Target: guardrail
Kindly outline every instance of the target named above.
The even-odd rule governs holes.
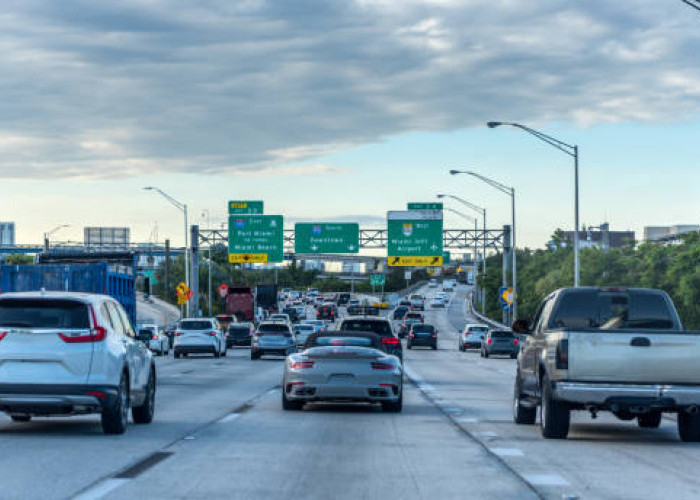
[[[476,311],[475,306],[473,302],[474,298],[472,293],[469,293],[466,300],[468,313],[472,315],[482,322],[488,325],[493,328],[502,329],[510,329],[510,326],[505,325],[492,319],[482,315]]]

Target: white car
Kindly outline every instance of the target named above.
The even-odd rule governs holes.
[[[191,318],[180,321],[174,335],[174,358],[187,357],[188,354],[195,353],[210,353],[216,358],[227,355],[225,335],[218,321],[214,318]]]
[[[272,322],[284,322],[288,325],[290,332],[292,329],[292,322],[288,314],[284,313],[275,313],[270,315],[267,321]]]
[[[0,295],[0,408],[16,422],[27,422],[34,416],[61,416],[81,414],[100,413],[103,431],[108,434],[123,434],[127,427],[130,407],[135,424],[146,424],[152,421],[155,409],[156,369],[152,353],[137,337],[129,318],[120,304],[111,297],[104,295],[67,292],[20,292]]]
[[[446,292],[450,292],[454,291],[456,284],[453,280],[445,280],[443,283],[443,291]]]
[[[476,349],[481,349],[484,340],[489,330],[488,326],[484,324],[468,324],[464,327],[463,331],[458,333],[458,348],[461,352],[471,348]]]
[[[319,332],[324,330],[326,326],[324,320],[317,320],[313,319],[315,320],[305,320],[301,322],[301,324],[305,324],[312,325],[314,329],[314,332]]]
[[[170,340],[158,326],[153,324],[144,324],[137,327],[137,337],[145,343],[152,352],[162,356],[168,354],[170,349]]]
[[[311,334],[316,333],[315,325],[302,323],[294,326],[294,334],[296,339],[296,343],[297,347],[302,347],[305,345],[308,338]]]

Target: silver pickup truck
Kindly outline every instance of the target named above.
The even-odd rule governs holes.
[[[512,328],[526,337],[519,355],[513,397],[514,421],[519,424],[534,424],[539,406],[542,433],[545,438],[564,439],[568,436],[571,410],[589,411],[594,419],[599,411],[610,411],[621,420],[636,420],[641,428],[655,428],[660,426],[662,412],[677,413],[678,432],[682,441],[700,442],[700,333],[684,330],[671,299],[661,290],[630,288],[584,288],[559,289],[548,296],[538,308],[531,325],[520,319]]]

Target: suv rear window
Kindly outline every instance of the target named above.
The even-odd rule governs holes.
[[[246,326],[233,326],[229,327],[228,332],[231,334],[247,334],[250,332],[250,328]]]
[[[412,330],[415,332],[428,332],[432,333],[434,330],[434,325],[416,324],[412,326]]]
[[[513,338],[514,336],[512,332],[502,331],[495,331],[491,332],[491,337],[494,338]]]
[[[54,299],[6,299],[0,301],[0,326],[9,327],[47,329],[61,328],[66,329],[87,329],[91,328],[87,305],[77,301]]]
[[[469,328],[468,329],[468,333],[484,333],[488,331],[488,328],[486,327],[471,327]]]
[[[180,323],[179,329],[184,330],[202,330],[213,329],[212,323],[208,321],[186,321]]]
[[[289,332],[288,326],[284,324],[266,324],[260,326],[258,330],[260,332],[270,333],[277,332]]]
[[[372,332],[381,335],[393,335],[390,325],[385,321],[376,321],[370,320],[358,319],[356,320],[347,320],[342,323],[340,330],[349,331],[359,331]]]
[[[422,314],[414,312],[407,312],[405,316],[406,319],[420,319],[422,318]]]

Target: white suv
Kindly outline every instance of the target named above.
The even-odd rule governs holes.
[[[50,416],[101,413],[103,431],[109,434],[121,434],[126,430],[130,406],[134,423],[143,424],[152,422],[155,407],[156,371],[152,354],[142,342],[138,341],[129,319],[121,305],[109,296],[66,292],[25,292],[0,295],[0,411],[8,413],[15,422],[27,422],[34,416]]]
[[[191,353],[210,353],[216,358],[227,355],[225,335],[218,321],[214,318],[193,318],[181,320],[174,334],[174,344],[173,346],[175,358],[185,357]]]

